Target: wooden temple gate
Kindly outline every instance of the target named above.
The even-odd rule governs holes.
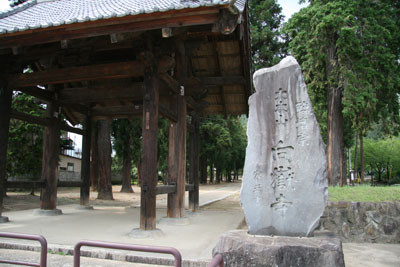
[[[142,6],[135,1],[125,0],[114,1],[110,0],[101,1],[97,6],[88,1],[68,0],[48,1],[30,0],[8,12],[0,14],[0,204],[2,208],[5,187],[7,144],[10,119],[17,119],[45,126],[43,148],[42,179],[44,183],[40,199],[40,209],[45,210],[56,210],[57,176],[60,130],[83,134],[80,205],[89,206],[90,173],[91,125],[93,121],[143,116],[141,175],[141,210],[140,227],[143,231],[156,229],[156,194],[168,194],[168,217],[179,218],[184,216],[184,200],[185,190],[189,190],[189,207],[195,211],[199,209],[199,119],[210,114],[239,115],[248,113],[247,101],[252,92],[250,80],[248,11],[247,0],[198,1],[177,0],[149,1],[143,1]],[[157,186],[157,143],[158,119],[160,115],[170,120],[168,168],[168,185]],[[12,96],[16,90],[34,96],[46,104],[46,117],[36,117],[15,111],[11,108]],[[186,142],[187,128],[190,134],[190,169],[189,184],[185,186],[186,166]],[[61,121],[61,114],[73,125],[83,124],[83,129],[71,127]],[[29,66],[32,72],[23,72]],[[188,114],[191,123],[187,124]]]

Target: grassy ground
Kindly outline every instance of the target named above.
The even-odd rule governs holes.
[[[329,200],[334,202],[341,201],[369,202],[375,202],[396,201],[400,201],[400,186],[378,186],[362,185],[360,186],[355,186],[333,187],[329,187]]]

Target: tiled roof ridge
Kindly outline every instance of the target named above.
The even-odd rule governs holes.
[[[53,27],[61,25],[108,19],[116,17],[122,17],[132,15],[146,14],[157,12],[164,12],[172,10],[189,9],[201,7],[227,5],[232,13],[239,14],[243,11],[243,7],[247,0],[152,0],[145,1],[127,0],[109,0],[89,1],[83,4],[85,7],[83,16],[77,8],[71,8],[72,3],[76,7],[77,0],[28,0],[28,1],[0,14],[0,34],[11,33],[33,29]],[[123,6],[117,6],[116,3],[127,3]]]
[[[38,3],[37,2],[36,0],[29,0],[25,2],[15,6],[10,9],[4,11],[0,11],[0,19],[1,19],[19,12],[28,8]]]

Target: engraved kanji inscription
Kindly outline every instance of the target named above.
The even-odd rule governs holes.
[[[275,93],[275,120],[277,124],[285,124],[288,120],[288,91],[281,88],[279,88]]]
[[[296,110],[298,118],[297,125],[297,131],[298,143],[303,146],[306,144],[307,138],[306,129],[307,131],[307,120],[309,115],[311,111],[311,109],[310,104],[305,101],[300,102],[296,103]]]

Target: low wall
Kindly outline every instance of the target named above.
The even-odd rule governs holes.
[[[335,233],[344,242],[358,242],[381,243],[400,243],[400,201],[395,202],[383,202],[379,203],[357,202],[330,202],[327,207],[321,219],[319,228],[316,230],[326,230]]]

